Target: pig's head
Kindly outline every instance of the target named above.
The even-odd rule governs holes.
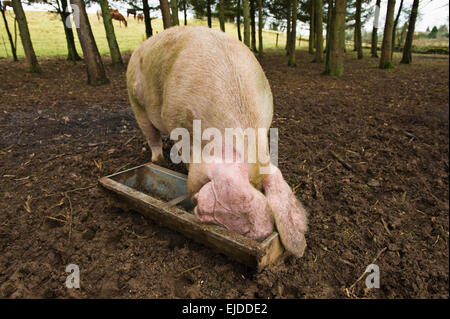
[[[256,240],[262,240],[270,234],[273,230],[273,222],[270,210],[265,196],[250,184],[247,171],[244,164],[230,164],[223,163],[215,165],[210,165],[207,176],[207,181],[194,196],[197,204],[194,210],[195,215],[202,221],[221,225],[232,231]]]
[[[221,225],[234,232],[259,241],[267,237],[273,230],[274,222],[283,244],[286,249],[297,257],[302,257],[306,245],[304,235],[307,229],[307,221],[306,212],[293,193],[290,187],[284,180],[278,168],[273,167],[272,174],[263,175],[263,188],[264,194],[256,189],[250,184],[247,165],[241,164],[231,164],[222,163],[206,165],[201,185],[197,185],[194,197],[197,204],[193,213],[202,221]],[[198,172],[193,174],[199,176]]]

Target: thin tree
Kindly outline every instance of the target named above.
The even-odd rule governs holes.
[[[395,0],[388,0],[386,19],[383,38],[381,54],[380,63],[379,67],[382,69],[393,68],[392,57],[391,59],[392,41],[392,35],[394,19],[395,4]]]
[[[263,3],[262,5],[263,0],[258,0],[258,34],[259,40],[258,55],[261,59],[263,56]]]
[[[207,19],[208,27],[211,28],[212,28],[212,11],[211,7],[212,3],[210,2],[213,0],[207,0]]]
[[[238,38],[241,42],[242,41],[241,28],[241,1],[239,0],[237,0],[236,12],[237,28]]]
[[[11,33],[9,29],[8,23],[6,18],[4,9],[2,5],[0,3],[0,9],[3,19],[10,44],[13,57],[14,62],[15,61],[18,61],[16,50],[13,39]]]
[[[292,0],[292,12],[289,14],[292,14],[291,27],[291,32],[289,49],[289,53],[288,66],[293,67],[297,66],[296,65],[295,49],[296,45],[296,24],[297,18],[298,0]]]
[[[355,35],[355,46],[357,53],[358,60],[363,58],[362,40],[361,25],[361,18],[362,0],[356,0],[355,3],[356,10],[355,13],[355,31],[354,29]]]
[[[315,15],[314,22],[315,20],[315,34],[316,32],[315,41],[315,49],[316,47],[315,56],[313,62],[322,63],[323,61],[323,4],[322,0],[315,0],[314,3],[315,7],[314,11]]]
[[[374,20],[372,32],[371,45],[371,56],[375,58],[378,58],[377,50],[378,44],[378,30],[379,16],[380,6],[381,0],[376,0],[376,2]]]
[[[112,64],[116,66],[122,66],[123,63],[119,48],[116,38],[109,7],[108,0],[99,0],[100,5],[102,13],[103,21],[107,40],[111,56]]]
[[[404,44],[404,40],[406,37],[406,35],[408,27],[408,24],[409,23],[405,22],[402,27],[398,38],[398,47],[402,47]]]
[[[145,27],[146,37],[148,38],[152,36],[153,35],[153,31],[151,22],[150,9],[149,5],[148,0],[142,0],[143,6],[143,11]]]
[[[327,14],[327,18],[326,37],[326,44],[325,51],[327,55],[329,52],[329,40],[331,29],[332,17],[332,13],[333,1],[331,0],[327,0],[328,5]],[[326,59],[328,59],[327,57]]]
[[[402,11],[404,1],[402,0],[400,2],[400,4],[396,17],[394,21],[393,29],[392,42],[391,59],[392,59],[395,48],[395,43],[396,31],[401,13]]]
[[[291,22],[292,14],[291,16],[292,8],[292,0],[287,0],[287,16],[286,35],[286,44],[285,48],[286,52],[286,55],[289,56],[290,51],[289,47],[291,43],[290,39],[291,33]]]
[[[244,27],[244,44],[250,47],[250,13],[249,0],[242,0],[243,13]]]
[[[89,85],[101,85],[109,82],[106,76],[105,70],[92,32],[85,6],[85,2],[82,0],[70,0],[74,13],[78,15],[79,19],[77,29],[78,37],[83,51],[84,61],[86,65]]]
[[[309,40],[309,54],[314,54],[315,42],[315,0],[310,0],[309,6],[310,12],[310,21]]]
[[[257,52],[256,41],[256,17],[255,19],[256,11],[255,0],[250,0],[250,12],[251,32],[251,48],[253,52]]]
[[[28,67],[28,71],[32,73],[38,73],[43,72],[38,62],[32,43],[25,14],[20,0],[13,0],[12,2],[14,11],[17,21],[19,27],[20,35],[25,54]]]
[[[332,20],[331,27],[329,52],[325,70],[325,74],[341,77],[344,73],[344,58],[345,36],[345,18],[346,12],[347,0],[335,0],[334,5],[332,9]]]
[[[171,25],[174,26],[179,25],[178,10],[177,0],[170,0],[171,14]]]
[[[413,40],[416,21],[418,13],[419,4],[419,0],[414,0],[411,11],[409,21],[407,34],[404,47],[403,50],[403,54],[402,59],[400,63],[405,64],[411,64],[412,62],[412,55],[411,53]]]
[[[169,5],[168,0],[159,0],[160,2],[160,7],[162,16],[163,24],[164,29],[171,27],[171,20],[170,9]]]
[[[184,25],[187,25],[187,0],[183,0],[182,3],[184,18]]]
[[[72,25],[71,24],[70,18],[69,18],[71,14],[68,9],[68,0],[58,0],[51,3],[55,10],[60,16],[64,29],[67,47],[68,53],[67,60],[75,62],[82,60],[78,53],[76,49],[75,42]],[[44,1],[44,3],[50,3],[50,1]]]
[[[218,10],[219,12],[219,16],[220,28],[224,33],[225,31],[225,22],[224,5],[224,0],[219,0]]]

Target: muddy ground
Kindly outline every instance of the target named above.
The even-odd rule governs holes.
[[[127,100],[124,69],[106,66],[110,84],[99,87],[87,87],[83,63],[73,65],[63,59],[40,60],[45,73],[28,75],[24,63],[0,62],[0,297],[18,298],[27,297],[222,298],[410,298],[449,298],[449,144],[448,57],[426,58],[417,57],[411,66],[398,65],[393,71],[376,69],[377,61],[369,58],[359,61],[349,55],[346,61],[346,75],[341,79],[320,75],[324,66],[310,63],[311,56],[304,52],[298,52],[298,68],[287,68],[285,56],[277,53],[268,54],[261,62],[272,87],[275,111],[273,126],[280,130],[279,165],[285,177],[309,211],[310,228],[307,237],[308,247],[302,259],[289,258],[259,274],[210,249],[197,244],[134,213],[121,210],[97,185],[98,178],[149,161],[150,153],[138,128]],[[365,278],[358,279],[372,261],[380,267],[381,288],[369,290],[365,288]],[[67,289],[65,268],[70,263],[78,264],[81,272],[81,289]]]

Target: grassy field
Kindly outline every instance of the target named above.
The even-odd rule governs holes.
[[[414,39],[412,48],[413,52],[420,53],[433,53],[433,51],[437,53],[441,53],[448,54],[449,50],[449,39],[444,37],[440,37],[435,39],[422,38]]]
[[[62,23],[58,15],[46,12],[30,11],[26,11],[27,19],[34,48],[38,57],[57,56],[65,55],[67,53],[65,36]],[[120,27],[118,21],[114,21],[115,31],[120,48],[122,52],[131,51],[135,49],[137,45],[145,39],[145,27],[143,22],[139,23],[131,17],[128,20],[128,27]],[[97,20],[96,14],[90,14],[89,17],[93,31],[100,53],[105,54],[109,53],[103,22]],[[0,59],[11,55],[10,48],[6,32],[2,22],[0,23],[2,27],[0,31],[1,38],[0,51]],[[264,38],[264,48],[271,49],[276,49],[276,32],[264,30],[263,34]],[[237,38],[237,29],[235,24],[226,23],[226,32]],[[154,32],[161,32],[163,28],[161,19],[152,20],[152,25]],[[7,12],[8,25],[13,33],[14,23],[12,9]],[[206,20],[189,20],[188,25],[207,25]],[[278,43],[279,48],[284,47],[286,39],[285,34],[280,33]],[[19,35],[17,35],[18,53],[19,56],[24,56],[24,54]],[[217,20],[213,20],[213,28],[219,28],[219,24]],[[76,39],[77,48],[79,53],[82,54],[78,39]],[[301,47],[307,47],[307,41],[301,41]]]
[[[62,23],[58,15],[52,13],[39,11],[26,11],[27,18],[33,44],[37,57],[63,56],[67,54],[66,42]],[[113,21],[115,27],[115,31],[121,52],[132,51],[137,47],[137,45],[145,39],[145,27],[143,22],[139,23],[131,17],[128,21],[128,27],[120,26],[118,21]],[[99,50],[102,55],[109,54],[109,50],[102,21],[99,22],[95,14],[90,14],[89,17],[93,31]],[[422,53],[426,53],[428,49],[439,48],[444,48],[448,51],[448,39],[414,39],[413,52]],[[280,49],[284,48],[286,41],[286,34],[279,32],[278,47],[276,43],[277,35],[276,31],[263,30],[264,49]],[[1,20],[0,39],[0,58],[11,57],[11,52],[5,28]],[[154,33],[161,32],[163,29],[162,19],[156,19],[151,21]],[[226,23],[226,32],[237,39],[237,26],[232,23]],[[14,38],[14,16],[12,10],[7,10],[7,15],[8,23]],[[200,25],[207,26],[206,20],[195,19],[188,21],[188,25]],[[19,58],[24,56],[19,34],[17,34],[17,47]],[[297,48],[304,49],[308,49],[308,38],[305,37],[300,40],[300,48],[297,41]],[[79,55],[83,54],[79,44],[76,31],[74,32],[76,39],[76,43]],[[213,19],[213,28],[219,29],[219,24],[218,20]],[[346,45],[348,49],[353,49],[353,45],[352,41],[347,41]],[[365,47],[370,47],[370,43],[365,43]]]

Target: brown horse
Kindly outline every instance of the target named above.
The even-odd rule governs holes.
[[[111,18],[114,20],[118,20],[121,27],[121,22],[123,22],[126,28],[127,26],[127,22],[124,16],[122,14],[121,15],[117,9],[110,9]]]
[[[6,10],[8,5],[10,7],[13,8],[12,1],[2,1],[3,3],[3,9]]]
[[[137,20],[138,22],[143,21],[144,21],[144,15],[142,14],[138,14],[137,16]]]
[[[120,27],[122,22],[123,22],[126,28],[127,26],[127,22],[123,15],[116,9],[114,9],[110,8],[110,14],[112,19],[114,20],[118,20],[120,24],[119,23]],[[99,10],[96,12],[98,20],[99,22],[102,18],[102,12],[103,11]]]
[[[130,14],[133,15],[134,19],[136,19],[137,10],[135,9],[127,9],[127,18],[128,18]]]

